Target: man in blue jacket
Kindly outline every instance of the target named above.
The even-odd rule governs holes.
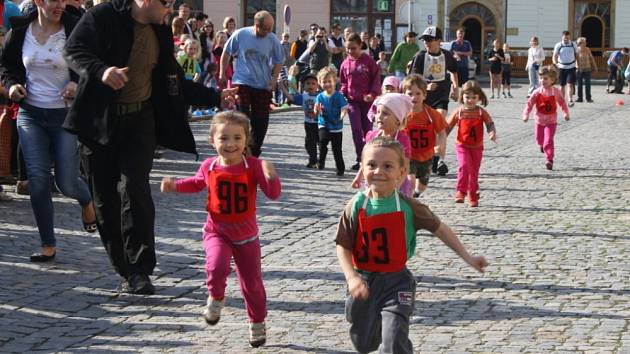
[[[137,294],[154,294],[154,288],[149,278],[156,264],[154,228],[155,213],[149,183],[149,178],[156,144],[176,150],[196,154],[195,142],[187,120],[187,105],[220,106],[221,95],[216,91],[184,79],[183,72],[173,56],[172,31],[166,24],[171,13],[174,0],[113,0],[94,7],[84,14],[67,41],[65,55],[70,67],[81,75],[76,95],[63,127],[79,136],[84,166],[90,183],[96,208],[99,234],[114,268],[123,278],[121,291]]]

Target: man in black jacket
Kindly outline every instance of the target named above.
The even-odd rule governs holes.
[[[154,288],[149,278],[156,264],[154,241],[154,209],[149,182],[149,175],[152,168],[153,154],[156,144],[176,150],[196,154],[195,142],[187,120],[187,104],[219,106],[221,101],[220,93],[184,79],[183,72],[173,56],[172,32],[165,22],[172,10],[173,0],[113,0],[93,8],[84,15],[67,41],[65,54],[70,67],[81,75],[76,96],[63,127],[79,136],[83,161],[93,194],[101,239],[116,271],[124,278],[120,290],[136,294],[154,294]]]

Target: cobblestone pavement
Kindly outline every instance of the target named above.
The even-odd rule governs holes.
[[[416,256],[407,264],[419,282],[410,336],[417,353],[630,353],[630,170],[629,163],[630,109],[614,105],[615,100],[630,96],[606,95],[602,86],[596,86],[593,104],[575,104],[570,123],[560,122],[556,138],[557,154],[554,171],[547,171],[533,136],[533,121],[525,124],[519,119],[525,100],[525,87],[514,88],[516,98],[492,100],[489,109],[497,125],[498,145],[488,141],[480,175],[482,198],[478,209],[452,203],[456,165],[452,135],[449,139],[447,162],[452,170],[446,177],[434,177],[423,201],[456,230],[470,250],[486,256],[491,263],[486,274],[477,274],[435,238],[420,233]],[[58,195],[54,198],[59,251],[55,263],[44,265],[29,263],[28,256],[39,244],[28,198],[11,193],[16,200],[0,205],[0,352],[89,352],[320,353],[352,353],[343,310],[345,284],[336,260],[333,236],[339,213],[354,191],[350,190],[351,172],[342,178],[335,177],[331,155],[326,171],[304,169],[303,130],[299,112],[274,114],[263,157],[274,162],[282,177],[283,191],[280,201],[266,201],[262,195],[259,205],[264,274],[269,306],[267,346],[254,350],[247,346],[248,329],[242,297],[234,276],[229,279],[226,307],[219,325],[209,328],[200,317],[206,298],[200,228],[205,220],[204,195],[159,194],[159,180],[166,175],[189,176],[199,165],[190,155],[168,152],[155,165],[151,180],[157,212],[156,225],[158,265],[153,278],[158,291],[154,297],[118,295],[115,290],[120,280],[113,272],[97,235],[82,233],[78,204]],[[202,159],[212,154],[206,140],[207,122],[193,124]],[[350,131],[346,126],[343,146],[348,167],[353,161]]]

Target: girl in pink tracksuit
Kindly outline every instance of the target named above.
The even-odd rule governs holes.
[[[345,43],[346,50],[348,54],[347,58],[342,62],[339,72],[340,80],[340,90],[349,102],[348,113],[351,126],[356,155],[356,164],[352,166],[352,170],[358,170],[360,166],[361,155],[367,133],[372,130],[372,124],[368,117],[368,113],[372,103],[381,91],[380,69],[373,58],[361,51],[361,37],[356,33],[349,36]]]
[[[221,112],[213,118],[209,141],[216,149],[218,156],[204,160],[195,176],[177,180],[164,177],[161,187],[162,192],[196,193],[208,188],[208,196],[206,206],[208,214],[203,233],[203,240],[206,257],[207,286],[209,294],[204,316],[207,323],[213,325],[219,321],[221,310],[225,303],[224,297],[227,278],[231,271],[230,258],[234,260],[250,323],[250,345],[257,348],[266,341],[265,319],[267,314],[266,305],[266,294],[262,279],[261,262],[261,250],[256,219],[256,191],[258,185],[268,198],[278,199],[282,187],[272,164],[244,154],[249,141],[250,123],[246,116],[237,112]]]
[[[546,155],[546,167],[549,171],[553,169],[554,153],[554,140],[557,124],[557,106],[559,105],[563,112],[564,120],[569,121],[569,113],[567,104],[563,97],[561,90],[554,86],[558,75],[555,67],[551,66],[540,67],[539,73],[541,86],[532,92],[529,98],[523,113],[522,118],[524,122],[528,121],[530,113],[535,105],[536,109],[535,118],[535,133],[536,141],[540,148],[540,151]]]

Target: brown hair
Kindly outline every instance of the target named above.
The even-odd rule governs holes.
[[[538,72],[540,76],[544,76],[543,75],[547,76],[552,80],[552,84],[555,84],[558,78],[558,73],[555,67],[551,65],[546,65],[548,66],[544,66],[540,67],[539,72]]]
[[[402,81],[401,86],[403,91],[405,91],[409,88],[414,85],[417,87],[426,95],[427,91],[427,83],[424,79],[420,74],[410,74]]]
[[[353,42],[358,45],[360,46],[362,43],[362,41],[360,35],[354,32],[350,34],[346,40],[346,42]]]
[[[463,104],[463,94],[470,94],[477,95],[483,106],[487,106],[488,102],[487,97],[479,84],[475,80],[471,80],[466,82],[463,86],[459,94],[458,102]]]
[[[362,160],[365,161],[364,157],[365,151],[369,148],[381,148],[379,147],[387,148],[393,150],[397,154],[400,167],[405,167],[405,157],[404,150],[402,146],[399,141],[390,137],[378,136],[373,139],[367,143],[363,149],[362,156]]]
[[[209,132],[209,143],[213,145],[213,136],[216,132],[217,126],[223,124],[232,124],[240,126],[244,129],[246,141],[246,147],[244,153],[247,157],[250,153],[249,146],[247,146],[251,141],[251,128],[250,119],[244,114],[237,111],[225,111],[217,114],[213,117]]]

